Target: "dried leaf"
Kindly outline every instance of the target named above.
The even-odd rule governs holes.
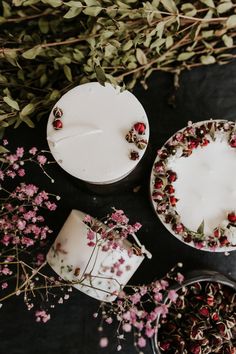
[[[102,11],[102,7],[98,6],[95,6],[91,7],[87,7],[87,8],[83,10],[83,13],[89,16],[95,17],[99,15],[98,14]]]
[[[72,82],[72,73],[70,67],[68,65],[64,65],[63,67],[64,73],[66,77],[68,80],[68,81]]]
[[[98,81],[101,85],[105,86],[106,78],[105,73],[101,66],[99,66],[99,65],[95,67],[95,69],[96,77]]]
[[[202,234],[204,234],[204,219],[199,226],[197,230],[197,233]]]
[[[232,8],[233,4],[229,1],[228,2],[224,2],[218,5],[217,8],[217,12],[220,14],[224,13],[228,11]]]
[[[9,106],[14,109],[18,111],[20,110],[19,106],[17,101],[13,100],[12,98],[8,96],[4,96],[3,98],[4,102],[8,104],[8,106]]]
[[[69,11],[63,16],[64,18],[69,19],[77,16],[81,13],[82,9],[81,7],[71,7]]]
[[[139,48],[137,48],[136,51],[136,56],[137,60],[140,65],[144,65],[148,63],[147,57],[146,56],[144,52]]]
[[[228,48],[234,47],[233,46],[233,38],[225,34],[222,38],[223,41]]]
[[[35,108],[34,104],[30,103],[26,105],[21,111],[21,115],[25,116],[29,115],[34,112]]]
[[[229,28],[233,28],[236,27],[236,15],[233,15],[229,17],[228,18],[226,22],[226,26]]]
[[[214,64],[216,61],[215,57],[211,55],[208,55],[204,56],[204,55],[200,57],[201,63],[205,65]]]
[[[172,0],[161,0],[161,2],[166,10],[170,12],[170,13],[174,13],[174,14],[178,13],[178,10],[174,1]]]
[[[22,54],[22,57],[26,59],[35,59],[37,55],[39,55],[42,49],[41,46],[36,46],[26,51]]]
[[[213,0],[200,0],[202,3],[209,7],[214,8],[215,8],[215,5]]]
[[[195,55],[195,52],[184,52],[180,54],[177,58],[178,61],[185,61],[189,59]]]

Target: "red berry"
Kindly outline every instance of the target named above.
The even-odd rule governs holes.
[[[231,140],[230,141],[230,146],[234,148],[236,148],[236,138],[235,138]]]
[[[205,317],[208,317],[209,315],[209,309],[208,308],[203,306],[203,307],[200,308],[198,312],[199,312],[199,314]]]
[[[209,144],[209,140],[207,139],[203,139],[202,143],[201,141],[201,146],[207,146]]]
[[[170,196],[169,200],[171,205],[174,206],[175,206],[178,200],[178,199],[173,196]]]
[[[221,236],[221,230],[218,228],[217,227],[214,231],[214,235],[217,239],[218,238]]]
[[[216,313],[215,312],[212,316],[212,320],[214,321],[218,321],[219,319],[219,315]]]
[[[164,171],[164,165],[162,161],[157,161],[159,162],[155,163],[154,167],[155,171],[159,173]]]
[[[56,106],[53,110],[53,114],[55,118],[61,118],[63,116],[63,112],[61,108],[57,107]]]
[[[173,194],[175,191],[174,187],[172,185],[168,185],[165,187],[165,191],[169,194]]]
[[[168,177],[168,181],[171,182],[172,182],[176,181],[177,177],[177,174],[174,172],[170,170],[168,170],[167,173]]]
[[[158,178],[158,179],[155,180],[154,188],[157,189],[159,189],[163,187],[163,181],[162,180]]]
[[[190,149],[194,149],[198,147],[199,143],[199,141],[193,138],[191,139],[190,140],[188,144],[188,148]]]
[[[135,161],[135,160],[139,159],[139,153],[136,151],[132,150],[130,153],[130,159]]]
[[[226,236],[222,236],[219,238],[220,244],[221,246],[225,246],[225,245],[229,244],[228,238]]]
[[[183,232],[184,230],[184,225],[181,223],[177,223],[179,224],[174,224],[173,227],[174,232],[177,234],[179,234]]]
[[[236,214],[234,212],[230,212],[232,213],[228,214],[228,220],[233,223],[236,222]]]
[[[164,194],[160,192],[154,192],[152,195],[153,200],[156,201],[162,201],[164,197]]]
[[[57,119],[53,121],[53,125],[54,129],[59,130],[63,128],[63,124],[61,120],[59,119]]]
[[[143,134],[144,134],[146,129],[146,125],[145,124],[141,122],[138,122],[134,124],[134,128],[137,132],[137,133],[142,135]]]

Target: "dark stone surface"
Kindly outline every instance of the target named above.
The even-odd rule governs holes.
[[[175,93],[173,89],[173,78],[170,74],[156,73],[149,81],[149,87],[146,91],[138,86],[135,90],[136,95],[143,105],[149,118],[151,131],[150,145],[145,157],[132,176],[112,186],[104,188],[96,188],[80,183],[56,165],[51,166],[51,175],[56,179],[53,185],[33,171],[30,176],[30,181],[61,195],[62,199],[56,212],[50,215],[49,224],[53,227],[55,236],[72,208],[80,209],[98,218],[107,214],[112,206],[123,209],[132,221],[140,221],[143,225],[140,234],[140,238],[145,245],[152,253],[153,257],[151,261],[145,260],[130,283],[146,283],[157,277],[164,275],[173,265],[180,261],[184,263],[184,271],[195,269],[210,269],[219,271],[236,279],[236,251],[227,257],[223,254],[216,254],[196,250],[180,242],[168,232],[158,219],[153,211],[149,195],[149,181],[152,164],[157,150],[175,131],[185,126],[188,120],[197,121],[212,118],[218,118],[235,120],[236,114],[236,61],[226,66],[213,66],[196,69],[190,72],[186,71],[181,77],[179,90]],[[100,303],[76,291],[66,304],[56,306],[52,313],[52,319],[45,326],[35,323],[32,313],[26,310],[20,298],[10,299],[4,303],[0,313],[0,354],[106,354],[115,352],[116,342],[113,330],[107,327],[104,334],[110,335],[111,346],[107,349],[103,350],[98,347],[100,333],[96,330],[100,322],[92,318],[93,313]],[[7,136],[14,146],[29,146],[36,145],[43,148],[47,147],[45,138],[46,122],[41,121],[36,130],[30,130],[23,126],[16,130],[8,131]],[[132,345],[132,337],[125,341],[123,353],[131,354],[136,352]],[[137,193],[132,192],[135,186],[141,187]],[[150,348],[146,348],[145,353],[151,353]],[[236,176],[232,176],[233,182]]]

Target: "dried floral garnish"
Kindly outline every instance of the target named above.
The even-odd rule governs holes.
[[[160,320],[160,327],[158,333],[158,342],[161,353],[175,353],[198,354],[219,353],[223,354],[227,353],[232,354],[236,354],[236,293],[234,289],[219,283],[203,282],[199,282],[184,287],[177,292],[178,296],[177,300],[169,305],[167,317]]]
[[[217,248],[228,247],[236,247],[236,216],[235,211],[229,211],[225,216],[225,226],[221,228],[218,224],[209,236],[204,233],[204,220],[199,226],[197,231],[190,230],[181,222],[181,218],[175,209],[178,200],[175,196],[174,182],[178,179],[176,172],[168,169],[168,160],[174,157],[179,158],[186,158],[191,155],[194,149],[202,148],[215,141],[217,134],[223,135],[230,146],[234,148],[233,143],[235,136],[235,130],[236,126],[234,122],[222,121],[208,121],[201,123],[193,124],[190,121],[186,128],[176,133],[157,153],[157,158],[154,164],[152,175],[153,177],[151,190],[152,194],[152,200],[157,213],[164,223],[170,224],[172,230],[177,235],[186,243],[192,243],[196,248],[201,249],[206,247],[213,251]]]

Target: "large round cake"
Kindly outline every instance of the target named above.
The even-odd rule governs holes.
[[[63,169],[75,177],[87,182],[97,184],[107,184],[115,182],[127,176],[136,166],[142,157],[146,149],[149,136],[149,128],[147,116],[141,104],[135,96],[127,90],[122,92],[119,88],[115,88],[109,84],[103,86],[96,82],[77,86],[62,96],[53,108],[50,114],[47,129],[47,138],[50,149],[55,159]]]
[[[236,182],[235,178],[236,172],[236,130],[235,123],[224,120],[210,120],[191,124],[174,134],[158,152],[151,174],[151,190],[152,202],[156,212],[160,219],[170,232],[180,240],[198,249],[221,252],[236,250]]]

